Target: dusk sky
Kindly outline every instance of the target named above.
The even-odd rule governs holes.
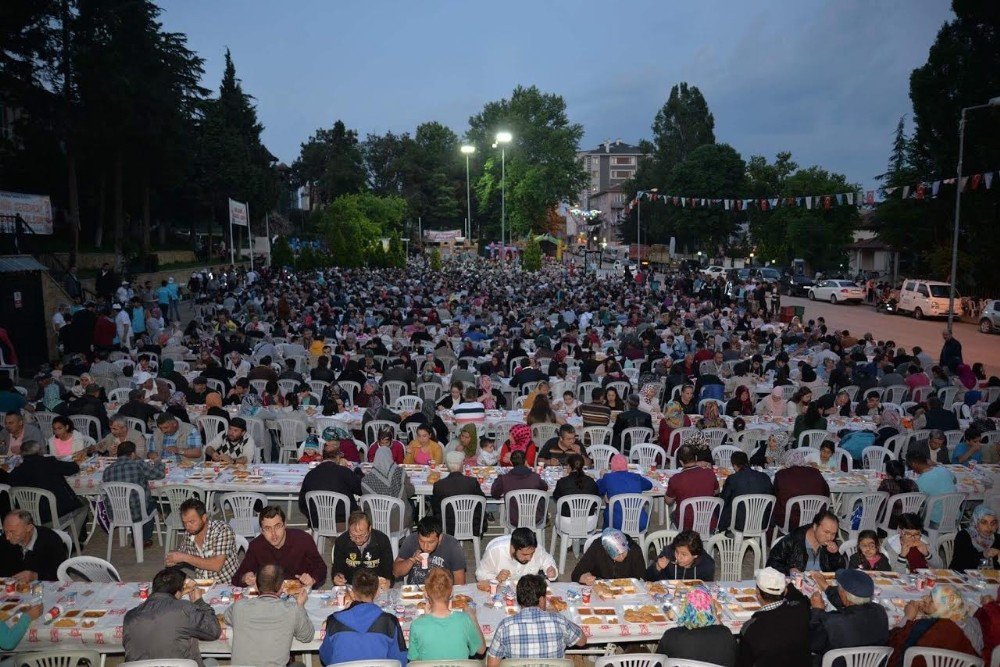
[[[453,1],[211,0],[161,0],[165,29],[187,33],[190,46],[206,60],[204,86],[217,91],[226,46],[230,48],[245,90],[255,97],[267,147],[282,160],[291,164],[308,135],[341,119],[360,134],[411,131],[421,122],[437,119],[462,136],[469,120],[487,102],[505,97],[519,84],[563,95],[570,119],[586,130],[581,148],[592,148],[607,137],[632,143],[651,136],[650,124],[673,84],[684,80],[701,88],[715,117],[717,141],[732,144],[745,158],[790,150],[801,167],[816,164],[840,173],[869,190],[886,164],[892,133],[901,114],[912,114],[907,85],[911,70],[923,64],[941,24],[953,17],[947,0],[682,0],[637,2],[550,1],[488,3],[474,0]]]

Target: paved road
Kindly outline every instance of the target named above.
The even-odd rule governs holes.
[[[909,316],[881,313],[866,305],[833,305],[826,302],[814,302],[804,298],[782,297],[782,305],[805,306],[805,320],[823,316],[829,327],[839,330],[846,329],[858,337],[869,332],[877,339],[885,340],[890,339],[909,351],[914,345],[920,345],[934,360],[938,358],[942,342],[941,333],[946,325],[946,320],[916,320]],[[986,366],[989,374],[1000,375],[1000,336],[980,333],[975,325],[965,323],[955,323],[955,337],[962,343],[964,360],[970,364],[981,360]]]

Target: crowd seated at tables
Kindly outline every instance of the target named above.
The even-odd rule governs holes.
[[[328,616],[318,654],[326,665],[356,659],[437,660],[479,657],[492,666],[512,657],[556,658],[586,643],[587,634],[566,615],[548,609],[547,584],[561,580],[589,586],[606,579],[718,581],[725,566],[715,538],[760,522],[765,534],[753,584],[760,607],[735,635],[706,588],[697,586],[676,603],[676,626],[662,633],[658,652],[717,665],[808,664],[832,649],[873,645],[892,647],[894,667],[909,647],[947,648],[988,658],[1000,638],[1000,605],[986,596],[973,605],[948,583],[904,607],[901,623],[892,628],[868,572],[997,569],[1000,537],[989,492],[958,504],[958,516],[944,516],[941,504],[910,512],[899,503],[864,530],[862,500],[831,493],[831,475],[865,468],[871,447],[885,447],[877,488],[891,499],[921,493],[925,501],[959,491],[952,465],[996,464],[1000,380],[964,362],[959,341],[947,333],[937,365],[925,351],[831,328],[823,318],[779,320],[766,300],[734,298],[724,278],[707,280],[679,270],[651,285],[648,275],[595,279],[562,265],[546,265],[540,275],[478,260],[450,261],[441,272],[418,260],[406,269],[330,269],[307,273],[275,268],[193,275],[189,285],[194,316],[185,324],[176,315],[156,327],[133,326],[108,339],[112,300],[61,309],[65,355],[41,371],[24,393],[0,376],[0,398],[6,408],[0,454],[15,457],[0,483],[50,491],[56,516],[15,509],[5,514],[0,574],[22,582],[52,581],[71,550],[48,522],[71,528],[83,543],[94,504],[67,483],[91,455],[113,456],[100,481],[138,483],[146,506],[130,506],[134,521],[159,512],[155,497],[168,460],[247,467],[283,457],[309,467],[298,492],[298,509],[315,535],[291,526],[278,504],[254,507],[258,530],[243,551],[232,528],[200,497],[190,496],[175,509],[183,539],[165,554],[149,597],[124,615],[125,659],[189,658],[203,664],[198,643],[220,637],[219,620],[191,579],[215,579],[260,592],[225,609],[235,663],[285,665],[294,642],[309,643],[317,633],[304,610],[309,589],[324,587],[328,573],[317,543],[320,520],[311,491],[346,495],[331,550],[330,584],[351,587],[347,607]],[[498,514],[496,504],[525,489],[559,500],[580,495],[596,499],[583,533],[593,538],[569,573],[545,547],[546,529],[576,535],[567,504],[559,515],[518,516],[517,507]],[[519,609],[485,638],[474,608],[449,609],[457,585],[513,584]],[[454,535],[458,518],[443,512],[449,498],[482,497],[472,523],[477,537],[496,522],[504,534],[490,540],[474,563]],[[422,584],[427,607],[406,632],[395,615],[376,602],[386,588]],[[368,497],[398,499],[403,511],[383,526],[358,503]],[[13,625],[0,627],[0,649],[14,649],[37,613],[31,608]],[[133,323],[149,324],[155,308],[124,290]],[[717,495],[722,501],[707,522],[682,505]],[[644,539],[666,514],[669,532],[651,553]],[[806,515],[794,501],[806,495],[827,498],[827,506]],[[749,515],[739,499],[772,497],[763,516]],[[649,463],[636,455],[650,445],[652,466],[671,471],[658,488]],[[653,499],[632,516],[620,501],[634,494]],[[430,493],[417,495],[414,469],[426,469]],[[802,575],[816,581],[812,596],[800,593]],[[562,466],[554,485],[542,475],[546,466]],[[280,594],[285,579],[302,585],[291,597]],[[720,445],[736,448],[723,463],[714,457]],[[152,518],[137,537],[151,547]],[[312,435],[289,445],[285,431]],[[752,281],[743,292],[753,296],[766,286]]]

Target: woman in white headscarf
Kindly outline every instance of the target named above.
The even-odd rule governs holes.
[[[392,530],[398,530],[403,526],[410,526],[412,522],[412,506],[409,500],[415,494],[415,490],[403,468],[395,463],[390,448],[380,447],[373,458],[371,470],[366,474],[361,483],[363,492],[367,494],[382,495],[401,499],[403,503],[402,526],[397,525],[393,520]]]
[[[781,417],[785,416],[786,410],[786,402],[783,397],[783,390],[781,386],[777,386],[772,389],[771,393],[760,402],[757,407],[757,414],[763,416],[777,416]]]

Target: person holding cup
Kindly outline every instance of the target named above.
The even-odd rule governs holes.
[[[441,520],[432,516],[426,516],[418,522],[416,532],[411,533],[399,544],[398,555],[393,564],[393,576],[397,578],[405,578],[405,584],[424,584],[431,567],[440,567],[452,573],[456,585],[466,584],[466,563],[464,551],[456,539],[450,535],[444,534]]]

